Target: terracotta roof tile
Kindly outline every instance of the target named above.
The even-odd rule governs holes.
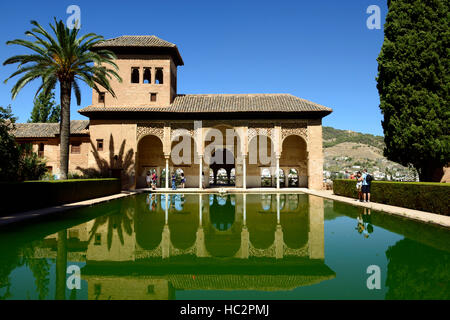
[[[172,104],[166,107],[157,107],[149,105],[131,106],[122,105],[118,106],[111,105],[106,107],[100,106],[88,106],[78,111],[82,114],[97,112],[141,112],[196,113],[251,112],[331,112],[333,109],[294,96],[289,94],[199,94],[197,95],[180,95],[175,98]]]
[[[17,138],[47,138],[56,137],[59,133],[59,123],[15,123],[10,133]],[[72,134],[88,134],[89,120],[71,120],[70,133]]]

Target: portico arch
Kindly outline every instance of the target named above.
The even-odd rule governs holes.
[[[155,135],[150,134],[142,137],[138,142],[137,152],[136,159],[136,187],[141,188],[146,186],[146,175],[148,171],[152,170],[156,170],[157,175],[159,180],[157,183],[158,187],[160,184],[160,179],[162,170],[165,166],[165,162],[163,148],[163,143],[159,137]]]
[[[308,160],[307,143],[304,138],[298,135],[290,135],[285,137],[282,143],[282,150],[280,160],[280,166],[284,171],[289,173],[293,172],[292,169],[295,169],[298,175],[298,187],[308,187]]]

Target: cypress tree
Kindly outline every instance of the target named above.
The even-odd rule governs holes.
[[[449,25],[450,17],[448,0],[388,0],[388,12],[384,29],[385,34],[384,41],[378,60],[378,69],[377,86],[380,97],[380,107],[384,117],[382,122],[386,146],[384,152],[386,157],[405,166],[412,165],[417,169],[421,181],[439,181],[442,175],[443,166],[450,162],[450,135],[449,82],[450,30]]]

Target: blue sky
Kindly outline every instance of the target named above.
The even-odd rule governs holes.
[[[7,46],[4,42],[17,38],[25,38],[24,32],[30,28],[30,20],[36,20],[45,26],[55,18],[66,20],[70,16],[66,12],[68,5],[75,4],[81,8],[82,33],[94,32],[108,38],[124,35],[153,34],[177,45],[186,65],[178,70],[178,93],[289,93],[332,108],[334,112],[323,120],[324,125],[368,133],[382,135],[381,121],[382,117],[379,107],[379,97],[376,87],[377,59],[383,40],[383,30],[369,30],[366,26],[368,15],[365,10],[371,5],[378,5],[381,9],[381,22],[383,26],[387,10],[386,0],[362,0],[340,1],[324,0],[310,1],[292,0],[266,1],[262,0],[220,1],[187,0],[159,1],[0,1],[0,61],[27,51],[17,46]],[[32,101],[39,82],[26,86],[15,100],[11,100],[10,90],[14,82],[2,83],[15,70],[14,66],[0,66],[0,105],[11,105],[20,122],[26,122],[32,109]],[[85,84],[82,89],[82,103],[80,107],[72,100],[71,119],[84,119],[76,110],[91,104],[92,92]]]

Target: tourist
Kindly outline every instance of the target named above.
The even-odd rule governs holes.
[[[362,184],[362,191],[364,199],[364,202],[370,202],[370,187],[372,179],[372,177],[369,173],[368,175],[367,169],[365,169],[363,170],[362,179],[363,183]]]
[[[186,180],[184,174],[185,173],[181,173],[181,188],[185,188],[185,184]]]
[[[147,172],[146,181],[147,187],[150,188],[151,184],[151,180],[150,171]]]
[[[172,190],[176,190],[176,174],[177,173],[173,172],[172,177]]]
[[[152,190],[156,190],[157,180],[156,170],[153,170],[152,179]]]
[[[202,174],[202,188],[205,188],[205,175],[203,171]]]
[[[350,177],[350,175],[348,171],[346,170],[345,169],[344,178],[345,179],[349,179]]]
[[[358,200],[362,202],[363,200],[362,188],[363,180],[362,175],[360,171],[358,171],[356,175],[356,189],[358,193],[358,199],[355,201],[359,201]]]
[[[355,174],[352,172],[350,175],[350,179],[353,180],[355,179]]]

